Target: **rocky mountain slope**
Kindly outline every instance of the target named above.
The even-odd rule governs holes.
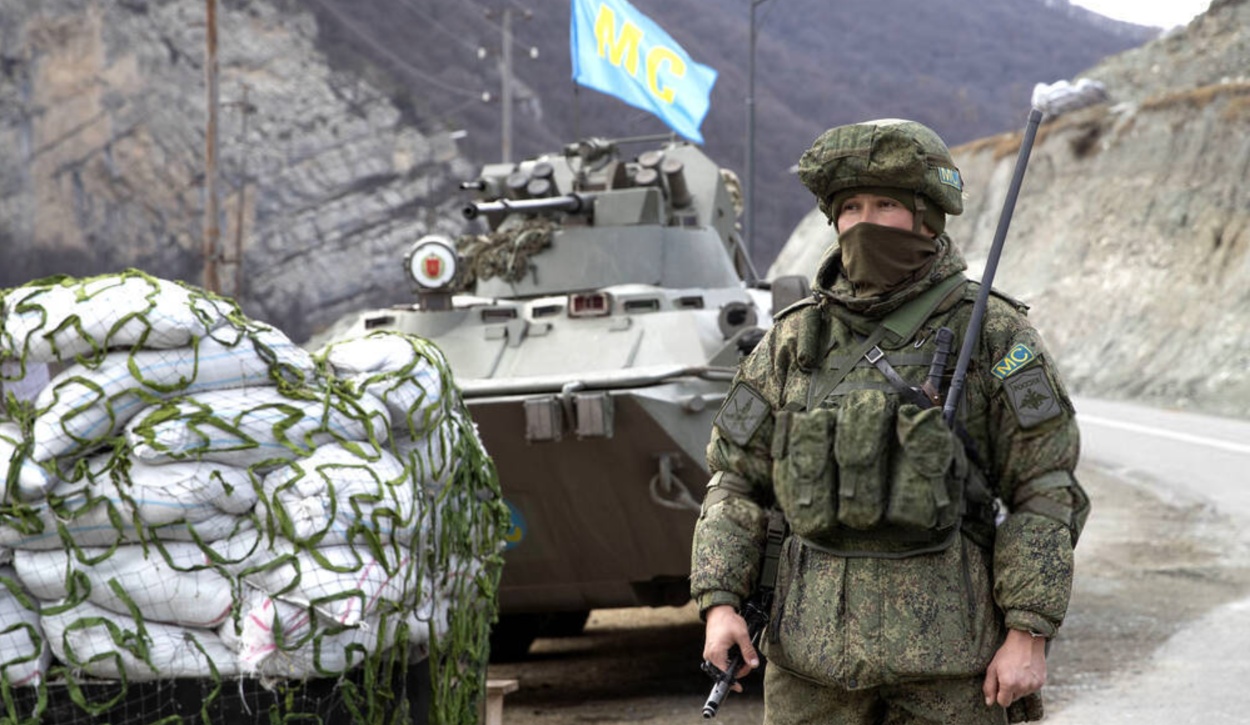
[[[433,229],[454,235],[464,229],[457,184],[497,157],[499,107],[480,103],[481,90],[498,88],[499,14],[487,19],[481,3],[435,0],[217,0],[219,98],[217,155],[222,291],[237,298],[250,315],[273,322],[300,340],[351,311],[410,299],[402,255],[413,241]],[[205,2],[197,0],[0,0],[0,242],[5,254],[0,287],[51,274],[89,275],[135,266],[161,276],[202,283],[206,187]],[[879,8],[877,0],[853,0],[837,18],[818,0],[774,0],[760,12],[759,187],[771,189],[760,213],[769,213],[777,247],[807,206],[785,169],[824,124],[918,108],[970,138],[1010,126],[994,119],[1010,94],[1027,97],[1024,70],[1051,77],[1142,41],[1144,28],[1072,20],[1067,2],[942,0],[907,14],[908,4]],[[663,130],[649,113],[622,110],[619,100],[587,91],[571,110],[566,3],[537,6],[531,21],[515,20],[518,65],[517,153],[549,151],[573,137],[574,116],[584,133],[629,135]],[[641,1],[689,50],[722,70],[706,131],[723,163],[742,172],[745,12],[708,15],[701,0]],[[944,40],[927,60],[908,55],[924,48],[905,43],[867,72],[828,70],[866,67],[885,29],[881,16],[910,18]],[[1008,44],[996,30],[1026,21],[1032,30]],[[522,51],[544,37],[541,61],[530,62]],[[857,23],[876,23],[878,35],[859,36]],[[925,77],[898,73],[924,66]],[[833,43],[830,27],[847,36]],[[936,106],[945,97],[964,105]]]
[[[433,228],[457,234],[463,225],[455,182],[477,173],[443,128],[421,129],[404,118],[391,99],[360,75],[331,68],[316,47],[317,21],[297,2],[218,2],[218,175],[222,292],[238,298],[250,315],[273,322],[297,340],[349,311],[404,297],[402,254],[410,243]],[[135,266],[157,275],[202,283],[202,244],[205,234],[206,42],[205,3],[186,1],[25,0],[0,3],[0,189],[0,246],[4,251],[0,287],[51,274],[89,275]],[[231,262],[241,246],[243,269]]]
[[[1059,359],[1070,388],[1081,394],[1128,398],[1237,416],[1250,416],[1250,197],[1244,180],[1250,175],[1250,1],[1216,0],[1208,12],[1183,29],[1092,68],[1083,75],[1105,82],[1113,101],[1044,123],[1030,161],[994,285],[1035,306],[1030,315]],[[947,227],[974,260],[985,258],[995,230],[1020,143],[1020,133],[1010,133],[957,147],[953,152],[967,182],[965,213]],[[818,211],[803,219],[772,272],[809,271],[813,256],[832,239]]]

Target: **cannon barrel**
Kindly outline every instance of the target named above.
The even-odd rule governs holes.
[[[570,194],[554,197],[516,200],[502,199],[494,201],[476,201],[468,204],[461,210],[466,219],[472,220],[483,214],[500,212],[509,213],[519,212],[524,213],[531,213],[549,211],[561,211],[571,213],[589,213],[593,207],[594,196],[589,194]]]

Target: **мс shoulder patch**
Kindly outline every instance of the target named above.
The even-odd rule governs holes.
[[[740,382],[736,384],[715,418],[714,423],[731,441],[740,446],[745,446],[759,428],[769,413],[769,406],[762,395],[746,384]]]
[[[1027,429],[1058,416],[1062,413],[1062,408],[1044,367],[1035,366],[1018,373],[1003,381],[1003,387],[1021,427]]]
[[[1018,343],[1008,351],[1004,358],[995,364],[991,369],[992,374],[1000,380],[1005,380],[1037,358],[1035,353],[1024,343]]]

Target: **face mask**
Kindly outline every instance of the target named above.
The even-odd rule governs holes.
[[[923,234],[903,229],[861,222],[839,235],[839,244],[843,269],[853,286],[856,297],[872,297],[890,293],[914,281],[929,265],[938,249],[936,240]]]

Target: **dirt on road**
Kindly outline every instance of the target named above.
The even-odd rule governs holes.
[[[1146,662],[1153,650],[1186,623],[1250,590],[1247,556],[1237,543],[1236,526],[1202,501],[1177,497],[1165,485],[1134,472],[1105,470],[1087,464],[1077,473],[1093,499],[1093,512],[1077,550],[1077,578],[1068,618],[1053,645],[1049,662],[1050,680],[1044,692],[1048,712],[1056,712],[1080,697],[1092,697],[1116,677],[1133,673]],[[490,678],[517,678],[520,689],[505,700],[504,723],[511,725],[572,725],[586,723],[653,723],[657,725],[704,722],[700,713],[712,682],[699,670],[703,628],[692,605],[680,608],[595,610],[580,637],[537,639],[526,661],[491,665]],[[763,715],[762,679],[754,674],[746,682],[747,692],[729,695],[715,720],[725,725],[760,723]]]

